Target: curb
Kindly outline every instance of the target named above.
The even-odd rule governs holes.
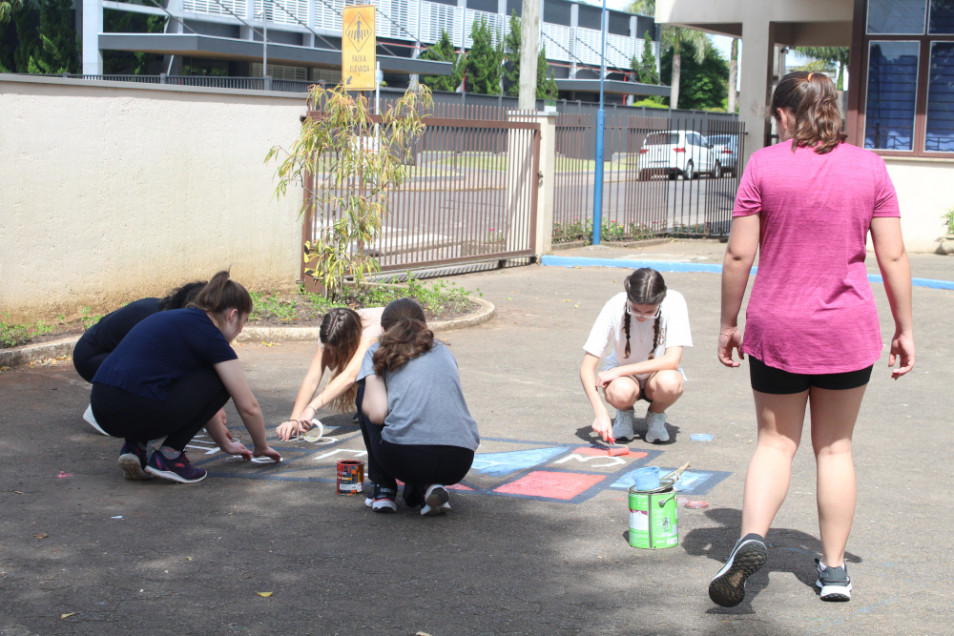
[[[0,368],[21,366],[36,361],[70,355],[80,336],[72,336],[60,340],[0,350]],[[320,330],[316,327],[246,327],[236,340],[240,342],[259,341],[294,341],[309,340],[318,341]],[[479,307],[476,313],[458,318],[430,323],[431,330],[437,332],[476,326],[492,319],[495,314],[495,305],[481,298],[469,298]]]

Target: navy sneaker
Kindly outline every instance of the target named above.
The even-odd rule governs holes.
[[[175,459],[167,459],[160,450],[152,454],[148,460],[145,470],[153,475],[181,483],[195,483],[204,479],[207,474],[205,470],[192,466],[183,450]]]
[[[816,585],[819,589],[820,600],[838,602],[846,602],[850,600],[850,593],[852,589],[850,578],[847,573],[847,567],[844,563],[839,567],[827,567],[823,566],[820,559],[816,559],[816,563],[818,570],[818,577],[816,581]]]
[[[146,472],[147,461],[145,448],[134,441],[126,440],[122,447],[118,462],[119,467],[124,471],[126,480],[144,480],[153,479],[152,475]]]
[[[421,516],[442,515],[450,510],[449,497],[449,493],[443,485],[438,484],[434,484],[429,486],[426,490],[424,498],[424,504],[421,509]]]
[[[396,500],[397,492],[395,488],[382,487],[382,486],[375,484],[373,488],[373,493],[365,499],[365,504],[377,513],[392,513],[397,511]]]
[[[723,607],[731,607],[737,605],[744,599],[745,593],[744,587],[747,578],[763,566],[767,559],[767,549],[761,536],[756,534],[750,533],[738,541],[730,555],[727,562],[711,581],[709,587],[709,595],[712,601]]]

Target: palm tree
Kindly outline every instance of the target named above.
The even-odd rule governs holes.
[[[837,77],[836,86],[839,91],[844,90],[844,70],[848,63],[849,53],[849,47],[796,47],[795,50],[804,56],[809,57],[822,62],[829,66],[837,69]]]
[[[663,49],[660,53],[671,48],[673,52],[672,69],[670,81],[671,92],[670,101],[670,107],[674,109],[678,108],[679,90],[679,84],[681,72],[681,50],[686,43],[691,43],[694,48],[696,61],[701,64],[712,47],[712,43],[707,34],[701,31],[664,25],[662,32],[661,45]],[[629,8],[629,12],[655,16],[655,0],[634,0]]]
[[[739,38],[732,38],[731,45],[727,100],[727,113],[736,113],[738,93],[736,89],[738,73],[738,52]]]

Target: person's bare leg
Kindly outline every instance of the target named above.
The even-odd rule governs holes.
[[[652,402],[650,410],[656,413],[662,413],[678,400],[684,392],[684,381],[680,372],[675,370],[664,370],[653,374],[646,380],[646,395]]]
[[[811,419],[811,434],[817,469],[817,501],[820,537],[822,545],[823,565],[837,568],[843,564],[845,550],[853,520],[856,498],[856,485],[852,454],[852,435],[866,386],[845,390],[829,390],[814,388],[810,389]]]
[[[799,445],[809,391],[792,394],[768,394],[754,391],[758,428],[757,446],[747,471],[744,488],[741,536],[753,533],[765,537],[773,520],[786,496],[790,482],[792,461]]]

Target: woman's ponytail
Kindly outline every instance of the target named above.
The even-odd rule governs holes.
[[[789,109],[795,117],[795,128],[792,140],[793,151],[800,146],[813,148],[816,153],[821,154],[827,153],[847,138],[842,131],[843,120],[838,102],[838,94],[834,84],[828,76],[822,73],[799,71],[784,76],[773,93],[771,108],[772,115],[778,119],[778,109]]]
[[[253,306],[251,297],[247,290],[240,284],[232,280],[228,271],[220,271],[199,291],[189,306],[195,307],[214,314],[220,314],[225,311],[233,308],[238,309],[240,314],[247,314],[251,313]]]
[[[433,332],[427,328],[425,315],[420,305],[413,298],[401,298],[389,303],[382,314],[381,323],[385,331],[379,339],[379,347],[373,356],[375,374],[380,375],[384,371],[394,371],[410,360],[423,354],[435,346]]]

